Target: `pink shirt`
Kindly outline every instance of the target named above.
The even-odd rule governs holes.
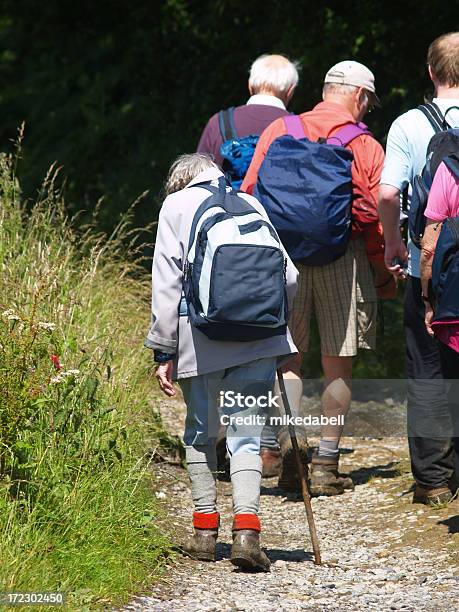
[[[459,216],[459,179],[455,177],[445,164],[441,163],[436,172],[429,195],[425,216],[429,219],[441,222],[450,217],[455,217]],[[433,324],[434,331],[439,340],[457,352],[459,352],[459,322],[449,322],[438,322]]]
[[[425,213],[426,217],[435,221],[443,221],[448,217],[454,217],[459,216],[459,178],[455,177],[443,161],[438,168],[434,178],[432,186],[430,190],[427,207]]]

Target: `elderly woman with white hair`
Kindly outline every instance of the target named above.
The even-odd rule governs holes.
[[[153,262],[152,283],[152,323],[145,345],[154,350],[155,360],[158,364],[156,375],[161,389],[169,398],[176,394],[172,380],[178,380],[187,408],[184,442],[194,508],[193,518],[194,534],[183,547],[183,551],[195,559],[213,561],[220,519],[217,509],[216,475],[217,461],[215,448],[219,422],[217,399],[213,384],[237,387],[255,381],[263,383],[266,390],[273,388],[275,371],[283,357],[288,360],[296,349],[286,329],[277,335],[249,341],[212,340],[193,324],[183,295],[184,265],[187,259],[194,215],[210,194],[203,186],[224,185],[222,173],[209,156],[201,154],[181,155],[172,165],[166,185],[166,197],[160,212]],[[258,515],[262,464],[260,456],[260,431],[252,429],[227,433],[227,449],[230,456],[230,471],[232,484],[234,516],[231,561],[234,565],[251,570],[268,571],[271,564],[259,545],[260,521]],[[285,273],[287,300],[291,304],[296,288],[297,271],[280,244],[286,263]],[[239,193],[239,197],[249,204],[264,220],[266,227],[270,221],[260,203],[250,195]],[[233,416],[243,412],[241,407]]]

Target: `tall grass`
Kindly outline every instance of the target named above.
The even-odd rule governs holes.
[[[153,576],[168,549],[168,543],[155,527],[157,511],[150,488],[148,464],[142,454],[142,435],[158,421],[150,412],[152,385],[149,354],[141,348],[148,319],[148,278],[128,257],[118,237],[107,239],[88,230],[77,233],[66,218],[61,194],[55,185],[55,170],[50,170],[35,206],[24,206],[15,174],[14,158],[3,155],[0,159],[0,579],[1,591],[65,590],[69,607],[81,608],[85,603],[119,602]]]

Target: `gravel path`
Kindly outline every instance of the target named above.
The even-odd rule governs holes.
[[[431,509],[411,503],[411,481],[405,440],[398,438],[367,439],[343,438],[342,471],[350,472],[357,486],[355,490],[338,497],[313,499],[313,505],[324,565],[317,568],[313,563],[304,507],[300,499],[284,497],[276,487],[276,479],[263,480],[261,511],[263,544],[272,562],[271,574],[245,574],[234,568],[229,561],[231,534],[231,492],[229,483],[219,483],[219,508],[222,515],[222,526],[218,549],[218,561],[214,564],[196,562],[179,556],[148,595],[136,597],[124,610],[181,611],[214,611],[341,610],[345,611],[372,610],[454,611],[459,609],[459,501],[455,501],[446,508]],[[159,464],[155,466],[156,492],[168,515],[165,527],[172,531],[174,540],[180,542],[191,529],[190,519],[192,508],[186,472],[177,466]],[[171,432],[176,433],[182,430],[184,408],[180,401],[161,402],[164,421]]]

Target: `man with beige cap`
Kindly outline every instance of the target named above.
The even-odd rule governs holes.
[[[384,158],[383,147],[368,133],[361,133],[347,145],[354,155],[351,169],[353,194],[352,213],[352,234],[344,255],[329,264],[313,266],[298,262],[299,276],[298,290],[290,317],[289,326],[299,353],[284,369],[292,406],[298,411],[302,395],[301,366],[303,353],[308,351],[311,314],[315,315],[320,335],[324,384],[322,399],[322,410],[325,417],[345,416],[349,408],[351,397],[352,357],[356,355],[358,348],[374,349],[376,340],[377,286],[380,297],[388,297],[388,288],[392,287],[385,269],[382,232],[377,212],[378,187]],[[299,115],[305,137],[314,142],[329,138],[346,126],[361,122],[366,113],[380,103],[376,93],[373,73],[363,64],[347,59],[335,65],[325,75],[322,101],[310,111]],[[338,470],[339,451],[338,447],[343,427],[339,425],[327,425],[322,428],[319,450],[312,458],[311,489],[314,495],[336,495],[353,488],[352,480],[341,475]],[[258,174],[272,142],[288,132],[284,119],[278,119],[267,128],[260,137],[253,159],[241,188],[251,194],[257,183]],[[278,485],[285,490],[298,488],[294,465],[287,466],[284,459],[284,469]]]

